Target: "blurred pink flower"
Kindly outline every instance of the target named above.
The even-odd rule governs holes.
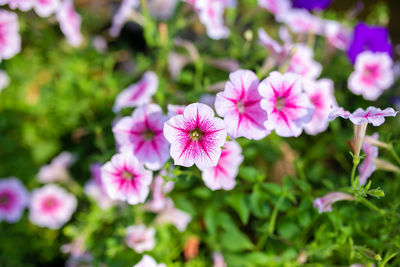
[[[120,151],[125,151],[129,153],[133,153],[138,160],[148,168],[152,170],[159,170],[169,158],[169,144],[163,134],[163,126],[168,117],[162,115],[162,109],[156,104],[146,104],[135,109],[131,116],[120,119],[113,128],[113,132]]]
[[[318,34],[322,33],[323,27],[323,21],[318,17],[313,15],[305,9],[290,9],[289,11],[284,13],[280,16],[277,17],[277,20],[283,22],[291,29],[293,33],[300,34]]]
[[[156,177],[153,181],[151,188],[151,200],[148,201],[145,205],[145,209],[154,212],[160,212],[167,206],[168,202],[168,200],[165,195],[172,190],[174,186],[174,182],[170,181],[165,181],[162,175],[166,175],[168,173],[164,170],[162,170]]]
[[[331,20],[325,20],[324,23],[324,34],[327,40],[330,44],[338,49],[343,50],[347,50],[350,44],[352,36],[350,35],[352,34],[350,30],[341,25],[339,22]]]
[[[61,3],[60,0],[35,0],[34,5],[34,9],[37,14],[42,17],[47,17],[57,11],[60,6]]]
[[[81,18],[79,14],[74,10],[73,0],[63,0],[63,1],[59,8],[57,12],[56,17],[60,25],[60,27],[66,38],[69,44],[75,47],[79,46],[82,42],[82,36],[80,31],[81,25]]]
[[[332,80],[328,79],[320,79],[322,80],[314,81],[309,80],[307,81],[303,81],[303,87],[305,92],[308,96],[311,102],[315,107],[315,111],[312,120],[308,123],[304,125],[304,129],[308,134],[315,135],[324,131],[328,128],[329,122],[328,117],[332,109],[332,105],[337,105],[336,100],[334,96],[334,86]]]
[[[128,88],[123,91],[117,96],[113,110],[115,112],[119,112],[122,108],[129,107],[134,107],[142,105],[150,102],[152,97],[157,90],[158,86],[158,78],[156,74],[152,71],[148,71],[142,75],[142,79],[138,82],[129,86]]]
[[[289,0],[258,0],[258,5],[266,9],[275,15],[281,16],[287,12],[291,8],[291,4]]]
[[[258,32],[259,43],[265,47],[271,54],[271,56],[273,56],[277,58],[279,63],[280,62],[287,56],[288,56],[292,46],[291,42],[287,39],[285,40],[283,45],[282,45],[273,39],[268,35],[264,29],[260,28],[259,27]]]
[[[392,108],[387,108],[383,110],[379,109],[381,108],[372,107],[373,106],[369,107],[364,111],[363,109],[359,108],[352,113],[349,117],[350,121],[354,124],[359,125],[365,123],[370,123],[374,126],[379,126],[384,123],[385,119],[385,117],[389,117],[388,116],[392,117],[396,116],[397,112]]]
[[[152,172],[144,169],[143,165],[141,165],[135,156],[131,153],[123,153],[114,155],[109,162],[106,163],[101,169],[101,177],[109,197],[114,200],[128,201],[127,202],[132,205],[144,202],[149,192],[149,187],[152,180]]]
[[[0,61],[3,59],[9,59],[21,51],[21,40],[20,36],[18,32],[18,18],[15,13],[4,10],[0,10],[0,41],[1,39],[0,46]]]
[[[2,0],[0,4],[4,4],[8,2],[9,7],[12,9],[18,9],[22,11],[27,11],[31,9],[33,7],[35,0],[10,0],[6,1]]]
[[[171,144],[170,153],[175,162],[175,165],[179,165],[189,167],[196,164],[199,169],[205,169],[211,167],[216,166],[221,154],[221,148],[224,144],[227,136],[226,126],[223,120],[214,117],[214,111],[205,104],[195,103],[187,106],[184,111],[184,115],[177,115],[169,119],[164,125],[164,135]]]
[[[148,8],[151,15],[159,19],[166,20],[168,20],[173,14],[175,10],[175,8],[178,2],[177,0],[149,0],[148,3]]]
[[[117,37],[120,33],[121,30],[129,16],[133,9],[139,6],[139,0],[123,0],[119,8],[114,16],[112,20],[112,25],[109,31],[109,32],[112,37]]]
[[[379,150],[378,152],[378,147],[372,145],[368,143],[364,142],[362,145],[362,149],[365,153],[365,157],[362,163],[359,167],[359,172],[360,174],[359,179],[360,185],[364,185],[369,177],[370,177],[375,170],[376,168],[374,161],[378,156]],[[370,137],[377,140],[378,140],[379,134],[375,133]]]
[[[374,53],[370,51],[366,51],[359,54],[356,59],[355,70],[349,77],[348,84],[349,89],[356,95],[362,95],[364,99],[374,101],[381,95],[383,91],[389,88],[394,83],[394,73],[392,67],[393,63],[391,57],[386,53]]]
[[[218,162],[217,166],[206,169],[202,171],[202,178],[207,187],[208,187],[212,190],[218,190],[220,189],[229,190],[233,189],[236,183],[235,180],[238,172],[239,166],[243,161],[242,150],[240,146],[237,142],[233,141],[227,141],[222,150],[221,156]]]
[[[223,255],[219,252],[214,252],[212,258],[213,256],[213,267],[227,267],[227,264],[224,259]]]
[[[115,201],[114,201],[108,196],[101,178],[101,164],[97,163],[95,163],[90,165],[90,169],[92,177],[92,179],[87,182],[84,187],[84,190],[87,195],[95,200],[102,209],[107,209],[115,204]]]
[[[38,175],[38,180],[42,183],[61,182],[65,182],[69,180],[70,176],[68,170],[69,167],[74,163],[76,159],[71,153],[67,152],[61,152],[57,157],[53,158],[50,164],[42,166],[39,171]]]
[[[234,138],[243,136],[249,139],[254,139],[258,140],[264,138],[269,132],[264,127],[263,122],[267,120],[267,112],[260,107],[260,102],[262,98],[258,92],[259,81],[255,73],[249,70],[238,70],[230,74],[230,80],[226,83],[224,91],[217,94],[215,105],[216,111],[219,116],[224,117],[225,122],[228,127],[227,130],[229,135]]]
[[[106,39],[100,35],[95,35],[92,40],[92,44],[96,51],[100,53],[105,53],[108,49],[108,45]]]
[[[32,197],[30,203],[30,211],[29,218],[32,223],[42,227],[47,227],[51,229],[57,229],[63,226],[71,217],[77,206],[77,201],[74,195],[70,194],[65,189],[53,184],[49,184],[37,189],[32,192]]]
[[[274,71],[265,79],[261,82],[258,88],[260,94],[263,98],[261,101],[261,107],[268,112],[268,119],[263,123],[268,130],[274,130],[279,135],[285,137],[295,136],[296,137],[300,135],[302,131],[303,125],[311,121],[314,111],[314,107],[304,92],[302,92],[301,77],[298,75],[291,73],[282,74],[276,71]]]
[[[167,199],[167,204],[164,210],[160,213],[158,215],[155,220],[156,225],[157,224],[164,224],[169,223],[173,225],[181,232],[185,231],[185,230],[187,226],[190,222],[192,218],[191,217],[188,213],[182,211],[176,208],[175,207],[171,199]]]
[[[199,98],[199,103],[201,103],[211,107],[211,108],[215,108],[215,105],[216,95],[212,94],[202,94]]]
[[[174,105],[168,104],[167,108],[168,110],[168,117],[172,117],[176,115],[183,115],[184,110],[186,106],[184,105]]]
[[[157,262],[151,257],[147,255],[143,255],[142,260],[133,266],[134,267],[166,267],[166,265],[164,264],[157,264]]]
[[[212,39],[216,39],[216,40],[225,38],[229,36],[229,29],[224,25],[223,14],[226,7],[226,1],[218,0],[197,0],[195,3],[195,9],[199,16],[200,20],[205,26],[207,31],[207,35]]]
[[[138,253],[142,253],[145,251],[149,251],[153,249],[155,245],[155,229],[152,227],[146,228],[146,226],[144,225],[135,225],[128,227],[126,230],[126,235],[125,240],[128,246],[134,250]]]
[[[175,79],[177,79],[182,70],[186,65],[192,61],[192,60],[189,56],[183,55],[180,54],[174,51],[173,51],[169,53],[168,58],[168,68],[172,78]]]
[[[345,193],[339,192],[333,192],[325,195],[324,197],[315,199],[313,204],[315,208],[317,208],[319,213],[328,212],[332,211],[332,204],[338,201],[347,200],[351,201],[354,200],[354,196]]]
[[[313,59],[314,54],[312,49],[306,45],[302,44],[296,44],[295,47],[295,52],[290,61],[289,67],[288,68],[288,72],[291,72],[299,74],[304,78],[309,79],[316,79],[320,74],[322,70],[321,64],[317,62]]]
[[[8,178],[2,179],[0,181],[0,222],[4,220],[10,223],[17,222],[21,217],[25,208],[26,208],[29,202],[29,194],[19,179],[12,177]]]

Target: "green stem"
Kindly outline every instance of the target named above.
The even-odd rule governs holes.
[[[373,210],[377,211],[380,215],[384,216],[385,215],[385,211],[384,211],[380,209],[375,205],[371,202],[365,198],[360,198],[359,201],[366,206],[372,210]]]
[[[355,180],[355,175],[357,167],[360,162],[360,157],[358,156],[353,156],[353,166],[351,174],[351,185],[354,190],[355,186],[355,183],[354,178]]]
[[[400,164],[400,157],[399,157],[394,149],[394,148],[392,144],[389,144],[389,150],[393,157],[394,157],[398,164]]]

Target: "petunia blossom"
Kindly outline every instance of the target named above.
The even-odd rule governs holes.
[[[219,116],[224,117],[225,122],[228,127],[227,130],[229,135],[234,138],[243,136],[249,139],[254,139],[258,140],[264,138],[269,132],[264,127],[263,122],[267,120],[267,112],[260,107],[260,102],[262,98],[258,92],[259,81],[255,73],[249,70],[238,70],[230,74],[230,80],[226,83],[224,91],[217,94],[215,104],[216,111]]]
[[[324,23],[324,34],[326,38],[329,43],[330,44],[338,49],[342,50],[346,50],[349,46],[351,41],[351,31],[339,23],[339,22],[331,20],[325,20]]]
[[[172,158],[174,159],[175,165],[179,165],[189,167],[196,164],[199,169],[204,169],[216,166],[221,154],[221,146],[223,146],[226,140],[227,134],[226,126],[223,120],[214,117],[214,113],[211,108],[204,104],[199,103],[195,103],[187,106],[184,111],[184,115],[177,115],[169,119],[164,125],[164,135],[171,144],[170,153]]]
[[[199,16],[201,22],[205,25],[208,36],[212,39],[218,40],[219,39],[223,39],[229,36],[229,29],[224,25],[223,14],[226,7],[225,1],[219,0],[197,0],[195,3],[195,9]]]
[[[338,192],[333,192],[325,195],[324,197],[315,199],[313,204],[315,208],[317,208],[319,213],[328,212],[332,211],[332,204],[338,201],[346,200],[350,201],[355,200],[353,196],[346,193]]]
[[[276,57],[278,64],[282,62],[284,58],[288,56],[293,46],[288,36],[284,36],[286,35],[285,30],[280,30],[281,34],[284,39],[284,44],[282,45],[275,40],[270,37],[264,29],[260,28],[258,30],[258,35],[259,43],[262,45],[270,52],[270,56]],[[287,29],[285,28],[280,28],[283,29]]]
[[[214,252],[212,256],[213,260],[213,267],[227,267],[227,263],[226,263],[224,258],[222,254],[219,252]]]
[[[168,104],[167,106],[168,114],[167,112],[168,117],[172,117],[176,115],[183,115],[184,110],[186,106],[184,105],[174,105]]]
[[[36,0],[7,0],[8,4],[11,9],[18,9],[22,11],[27,11],[31,9],[33,7]],[[5,2],[4,0],[2,3]]]
[[[298,8],[303,8],[311,11],[316,10],[321,10],[325,9],[330,5],[333,0],[293,0],[293,7]]]
[[[99,207],[103,209],[107,209],[114,205],[115,203],[108,195],[107,193],[104,185],[101,178],[101,167],[102,165],[98,163],[94,163],[90,165],[90,170],[92,178],[85,184],[84,189],[85,193],[90,197],[92,198],[98,203]]]
[[[26,208],[29,202],[29,194],[19,179],[12,177],[8,178],[2,179],[0,181],[0,222],[4,220],[10,223],[17,222],[21,217],[25,208]]]
[[[151,257],[147,255],[143,255],[142,260],[133,266],[134,267],[166,267],[166,265],[164,264],[157,264],[157,262]]]
[[[122,108],[129,107],[134,107],[142,105],[150,102],[152,97],[157,90],[158,86],[158,78],[156,74],[152,71],[148,71],[143,74],[142,79],[138,82],[131,85],[123,91],[117,96],[113,110],[115,112],[119,112]]]
[[[351,43],[347,51],[347,54],[352,63],[355,63],[357,56],[364,51],[368,50],[374,52],[387,52],[392,58],[393,52],[393,48],[390,42],[389,37],[389,33],[387,29],[383,27],[377,26],[370,26],[364,23],[358,23],[354,29]]]
[[[148,3],[148,8],[151,15],[159,19],[163,20],[167,20],[171,18],[174,13],[175,8],[178,2],[177,0],[167,0],[169,1],[161,0],[149,0]]]
[[[164,210],[158,214],[158,215],[155,220],[156,225],[157,224],[164,224],[169,223],[173,225],[181,232],[185,231],[185,230],[187,226],[190,222],[192,218],[189,214],[176,208],[173,203],[171,199],[168,199],[167,204]]]
[[[384,123],[385,119],[385,117],[392,117],[396,116],[397,112],[392,108],[387,108],[383,110],[380,109],[380,108],[372,107],[373,106],[369,107],[364,111],[363,109],[359,108],[355,110],[352,114],[350,114],[349,118],[352,123],[358,125],[365,123],[370,123],[374,126],[379,126]]]
[[[314,111],[314,107],[306,94],[302,91],[301,78],[300,76],[292,73],[281,74],[281,73],[274,71],[265,79],[261,82],[258,88],[260,94],[263,98],[261,101],[261,107],[268,112],[268,119],[263,123],[268,130],[274,130],[278,135],[286,137],[293,136],[297,137],[302,133],[303,125],[311,121]]]
[[[40,183],[60,182],[64,182],[69,181],[70,177],[68,169],[75,161],[75,157],[71,153],[67,152],[63,152],[53,159],[50,164],[42,166],[39,171],[38,175],[38,179]]]
[[[279,15],[284,14],[291,8],[291,4],[289,0],[258,0],[258,5],[261,7],[266,9],[270,12],[275,15]]]
[[[115,14],[112,19],[112,25],[109,31],[110,35],[113,37],[117,37],[120,33],[120,32],[133,9],[139,7],[140,3],[139,0],[123,0],[120,6]]]
[[[379,151],[377,147],[368,143],[364,142],[362,146],[362,149],[365,154],[365,158],[364,158],[362,163],[359,167],[359,174],[360,172],[359,181],[360,185],[364,185],[369,177],[370,177],[375,170],[376,168],[374,161],[378,156]],[[376,132],[371,138],[372,138],[377,140],[379,136]]]
[[[60,0],[35,0],[34,7],[34,9],[37,14],[42,17],[47,17],[56,12],[60,6],[61,3]]]
[[[167,174],[166,170],[162,170],[156,177],[153,181],[152,185],[151,186],[151,200],[147,202],[146,203],[144,207],[147,210],[158,213],[164,210],[167,207],[169,199],[166,196],[166,194],[172,190],[174,186],[174,182],[170,181],[165,181],[163,177],[161,177]]]
[[[156,104],[146,104],[135,109],[131,116],[120,119],[112,129],[120,151],[126,151],[134,154],[136,158],[148,168],[152,170],[159,170],[169,158],[169,144],[163,134],[163,127],[164,123],[168,118],[162,114],[162,109]]]
[[[79,46],[82,42],[82,35],[80,31],[81,25],[82,20],[80,15],[76,12],[73,4],[73,0],[63,0],[63,1],[59,8],[57,12],[56,17],[60,25],[61,30],[64,34],[69,44],[75,47]]]
[[[392,67],[393,63],[391,57],[386,53],[373,53],[370,51],[366,51],[358,54],[355,64],[355,71],[350,76],[348,82],[348,87],[354,94],[361,95],[368,100],[374,101],[381,95],[383,91],[389,88],[394,83],[394,73]]]
[[[4,10],[0,10],[0,41],[1,39],[0,46],[0,61],[4,59],[9,59],[21,51],[21,40],[20,36],[18,32],[18,19],[17,14]]]
[[[305,9],[291,9],[285,13],[280,16],[276,19],[283,22],[292,30],[293,33],[300,34],[321,34],[323,29],[323,21],[318,17],[313,15]]]
[[[202,171],[202,178],[206,185],[208,187],[212,190],[218,190],[220,189],[229,190],[233,189],[236,183],[235,180],[238,172],[239,166],[243,161],[242,150],[240,146],[237,142],[233,141],[227,141],[222,150],[221,156],[218,162],[217,166],[206,169]]]
[[[344,110],[344,108],[343,107],[339,107],[335,105],[332,105],[331,108],[331,110],[328,116],[328,120],[331,121],[338,117],[341,117],[345,119],[348,119],[351,113],[348,111]]]
[[[305,92],[308,96],[311,102],[315,107],[315,111],[311,121],[304,125],[304,129],[308,134],[315,135],[324,131],[328,128],[329,122],[328,117],[332,109],[332,105],[337,105],[336,100],[333,93],[334,89],[332,80],[328,79],[320,79],[322,80],[314,81],[311,80],[303,82],[303,87]]]
[[[141,224],[139,225],[135,225],[131,226],[126,229],[126,233],[125,240],[127,245],[138,253],[142,253],[146,251],[149,251],[153,249],[155,245],[155,229],[152,227],[146,228],[146,226]]]
[[[296,44],[295,47],[295,52],[290,61],[288,69],[288,72],[291,72],[299,74],[304,78],[309,79],[316,79],[320,74],[322,70],[321,64],[315,61],[313,57],[314,57],[313,50],[309,46],[302,44]]]
[[[144,202],[149,192],[149,188],[152,180],[152,172],[145,170],[143,166],[132,153],[115,154],[110,161],[105,164],[101,169],[101,177],[105,187],[106,191],[111,199],[125,201],[132,205]]]
[[[62,188],[54,184],[48,184],[33,191],[30,203],[30,211],[29,218],[32,223],[39,226],[43,227],[47,227],[51,229],[57,229],[63,226],[71,217],[77,206],[77,201],[74,195],[71,194]]]

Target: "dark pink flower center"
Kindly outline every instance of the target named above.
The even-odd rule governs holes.
[[[245,110],[245,105],[243,101],[241,100],[240,99],[237,103],[237,107],[239,114],[243,114]]]
[[[372,64],[374,65],[369,65],[365,66],[363,74],[363,80],[367,83],[374,83],[375,80],[378,79],[379,75],[379,66],[376,64]]]
[[[203,131],[201,129],[197,128],[196,128],[192,130],[191,130],[189,134],[190,140],[193,141],[200,141],[202,139],[203,135]]]
[[[132,180],[134,177],[134,175],[130,172],[126,170],[124,170],[121,175],[122,178],[126,180]]]
[[[14,198],[15,198],[14,194],[11,193],[13,192],[5,191],[0,193],[0,209],[5,209],[7,210],[11,208],[13,204]]]
[[[155,133],[150,129],[146,129],[146,130],[142,132],[142,136],[144,140],[148,140],[149,141],[153,140],[153,139],[155,135]]]
[[[43,211],[48,212],[52,212],[54,211],[61,205],[60,200],[53,196],[48,196],[42,201],[41,206]]]
[[[284,97],[278,97],[276,100],[276,105],[275,103],[276,110],[280,111],[281,110],[285,107],[285,102],[286,102]]]

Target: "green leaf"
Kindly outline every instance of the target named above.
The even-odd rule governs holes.
[[[250,212],[250,211],[246,197],[243,193],[239,193],[241,194],[235,194],[231,195],[228,201],[232,208],[238,213],[242,223],[245,224],[247,224],[249,218]]]
[[[218,215],[217,210],[213,207],[215,206],[210,206],[206,209],[204,217],[205,223],[207,230],[211,235],[215,235],[216,234],[217,226],[217,220]]]
[[[223,232],[221,236],[221,243],[224,249],[235,252],[236,251],[241,251],[251,249],[255,246],[251,243],[251,242],[246,235],[241,232],[236,228],[232,228],[232,229]]]

